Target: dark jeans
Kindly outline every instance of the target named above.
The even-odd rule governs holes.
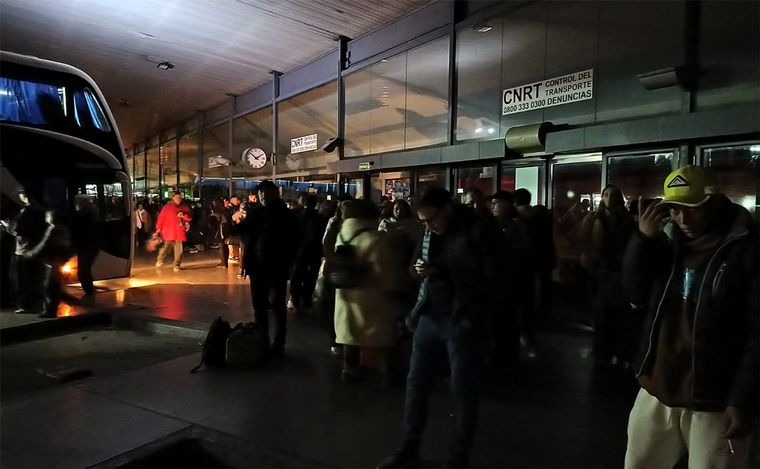
[[[442,350],[447,351],[450,368],[450,386],[453,399],[456,424],[456,436],[451,449],[451,458],[464,463],[468,461],[478,417],[478,367],[480,359],[481,341],[481,334],[476,328],[453,325],[449,318],[431,318],[422,314],[413,338],[413,347],[407,382],[402,448],[414,451],[418,448],[427,422],[428,402]]]
[[[44,283],[45,293],[43,313],[55,316],[62,297],[62,284],[60,276],[60,269],[63,263],[56,263],[52,265],[45,264],[45,279]]]
[[[592,299],[594,319],[594,355],[604,361],[614,356],[624,361],[632,361],[636,350],[638,334],[634,334],[638,329],[635,321],[631,321],[634,315],[628,302],[622,294],[622,280],[620,272],[601,271],[594,274],[593,294]]]
[[[78,278],[81,284],[84,293],[89,295],[95,293],[93,282],[92,269],[98,251],[86,250],[81,250],[77,253],[78,269]]]
[[[275,320],[275,324],[274,339],[271,346],[275,349],[281,349],[285,346],[287,327],[287,315],[286,308],[287,286],[287,278],[275,278],[270,274],[257,274],[250,275],[250,283],[253,308],[254,322],[262,327],[267,333],[267,337],[269,337],[269,310],[271,306]]]
[[[11,260],[10,274],[12,283],[12,287],[17,307],[29,311],[38,313],[42,311],[43,301],[42,288],[46,274],[46,266],[37,258],[27,258],[20,256],[14,254]]]
[[[312,298],[316,284],[321,261],[321,257],[311,259],[300,259],[296,262],[291,280],[290,292],[293,303],[297,308],[303,307],[309,309],[312,307]]]
[[[512,296],[504,298],[498,302],[493,313],[490,326],[491,337],[493,344],[492,363],[495,368],[508,368],[518,365],[520,352],[520,338],[519,313],[517,301],[510,301],[509,298],[515,298]]]
[[[219,242],[219,247],[220,265],[225,266],[223,267],[228,267],[229,250],[229,246],[223,240]]]
[[[516,288],[515,303],[519,325],[520,334],[529,346],[536,346],[536,317],[541,308],[549,307],[548,300],[540,296],[547,293],[549,287],[543,283],[541,272],[534,270],[527,270],[524,277],[516,281]]]

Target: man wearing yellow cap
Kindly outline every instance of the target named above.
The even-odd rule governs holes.
[[[664,200],[639,212],[638,232],[631,238],[626,251],[623,269],[624,286],[633,306],[642,313],[643,335],[635,370],[641,388],[629,417],[625,468],[673,467],[688,452],[689,468],[746,467],[752,432],[758,412],[758,241],[756,228],[748,211],[716,191],[702,167],[686,166],[670,173],[664,183]]]

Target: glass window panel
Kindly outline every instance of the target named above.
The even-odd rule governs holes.
[[[172,190],[176,187],[177,181],[177,155],[176,140],[172,140],[160,146],[160,153],[162,168],[162,182],[163,190]]]
[[[631,200],[636,201],[639,196],[647,199],[663,197],[663,182],[668,174],[678,165],[675,152],[656,152],[656,153],[616,156],[608,158],[607,175],[608,184],[614,184],[620,188],[624,196],[627,207]]]
[[[318,147],[324,144],[326,140],[337,136],[337,91],[335,81],[288,99],[278,104],[278,143],[276,167],[277,174],[326,167],[327,162],[337,159],[337,151],[330,154],[320,150],[309,151],[291,154],[291,139],[316,134]]]
[[[496,174],[496,170],[495,166],[476,166],[478,167],[459,168],[455,170],[456,188],[456,192],[458,200],[463,201],[463,196],[465,189],[472,188],[476,188],[482,191],[484,195],[488,196],[494,192]]]
[[[147,183],[147,194],[152,197],[154,196],[159,197],[161,196],[160,191],[160,179],[159,181],[160,171],[159,163],[160,157],[160,152],[159,147],[154,147],[147,150],[147,167],[146,171]]]
[[[457,74],[457,123],[456,136],[457,140],[480,139],[493,139],[498,133],[501,114],[501,68],[502,46],[502,20],[492,19],[476,27],[468,28],[458,31],[456,60]],[[495,129],[490,134],[489,129]]]
[[[755,143],[738,146],[730,146],[703,150],[703,159],[705,167],[710,168],[714,175],[717,188],[735,203],[742,205],[758,217],[758,182],[760,178],[760,143]]]
[[[421,193],[426,187],[431,186],[446,188],[446,173],[444,169],[440,168],[422,168],[416,172],[416,187],[415,189],[417,194]]]
[[[552,204],[554,220],[554,236],[557,254],[560,259],[565,259],[579,264],[582,247],[577,244],[579,240],[577,236],[582,219],[573,219],[572,223],[568,223],[568,217],[563,217],[579,205],[585,205],[582,201],[587,200],[591,210],[596,209],[601,199],[601,161],[553,164],[553,187]]]
[[[600,199],[601,161],[588,161],[557,164],[552,165],[552,198],[553,236],[557,258],[557,264],[554,276],[558,301],[563,307],[554,309],[553,313],[558,322],[591,325],[591,316],[587,301],[586,276],[580,262],[583,248],[579,235],[580,227],[587,212],[581,209],[586,203]]]
[[[134,165],[134,186],[135,196],[144,196],[146,191],[145,164],[145,157],[144,153],[140,152],[134,156],[135,160]]]
[[[502,164],[499,189],[504,191],[513,192],[517,189],[522,188],[527,189],[532,195],[532,202],[535,204],[545,204],[544,177],[544,165],[528,166],[509,166],[505,163]]]
[[[443,143],[447,141],[448,113],[448,38],[444,37],[382,61],[346,77],[346,156],[356,156],[400,150]]]
[[[199,170],[198,137],[197,133],[183,136],[179,139],[179,153],[178,157],[179,163],[179,184],[184,189],[197,185]]]
[[[240,165],[233,166],[233,176],[238,177],[262,177],[271,176],[273,170],[272,165],[272,108],[269,107],[253,112],[237,118],[233,121],[234,131],[232,150],[232,160]],[[252,169],[243,158],[243,152],[250,148],[259,148],[263,150],[268,158],[266,163],[261,169]]]
[[[126,167],[127,173],[130,177],[131,181],[134,182],[134,156],[127,156],[126,161]]]
[[[209,168],[209,158],[219,156],[229,160],[228,150],[229,132],[229,122],[225,123],[209,128],[204,129],[203,138],[203,179],[216,178],[229,179],[229,168],[224,166],[213,168]]]
[[[406,110],[406,95],[405,91],[407,58],[405,53],[400,55],[387,59],[371,67],[372,79],[371,83],[373,107],[371,111],[371,118],[372,130],[370,134],[370,146],[371,154],[404,149],[404,141]]]
[[[447,142],[448,114],[448,77],[449,55],[449,37],[443,37],[407,52],[406,103],[406,121],[405,144],[406,149],[443,143]]]
[[[370,136],[372,129],[371,111],[377,103],[373,103],[371,83],[373,72],[372,67],[349,75],[344,78],[345,94],[345,136],[344,153],[346,157],[365,155],[370,154]]]

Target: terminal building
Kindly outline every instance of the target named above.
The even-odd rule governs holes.
[[[757,2],[689,1],[661,2],[561,1],[437,1],[367,35],[337,39],[334,50],[293,70],[273,73],[269,82],[181,120],[127,149],[134,194],[140,197],[162,197],[177,188],[191,197],[243,194],[262,179],[277,179],[288,199],[300,191],[326,195],[345,193],[379,202],[382,196],[408,198],[428,185],[441,185],[458,195],[472,185],[487,194],[524,187],[532,193],[533,202],[552,209],[559,265],[554,278],[570,290],[579,289],[580,249],[572,240],[572,210],[586,199],[592,211],[600,204],[602,187],[611,183],[620,187],[626,199],[662,197],[662,180],[672,169],[691,163],[713,169],[720,187],[731,199],[757,214],[760,147],[760,6]],[[233,164],[219,167],[218,158]],[[254,149],[261,157],[251,161]]]

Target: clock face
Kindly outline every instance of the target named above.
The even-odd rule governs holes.
[[[259,148],[249,148],[246,152],[244,158],[246,162],[251,168],[255,169],[259,169],[265,166],[267,162],[267,157],[265,152]]]

